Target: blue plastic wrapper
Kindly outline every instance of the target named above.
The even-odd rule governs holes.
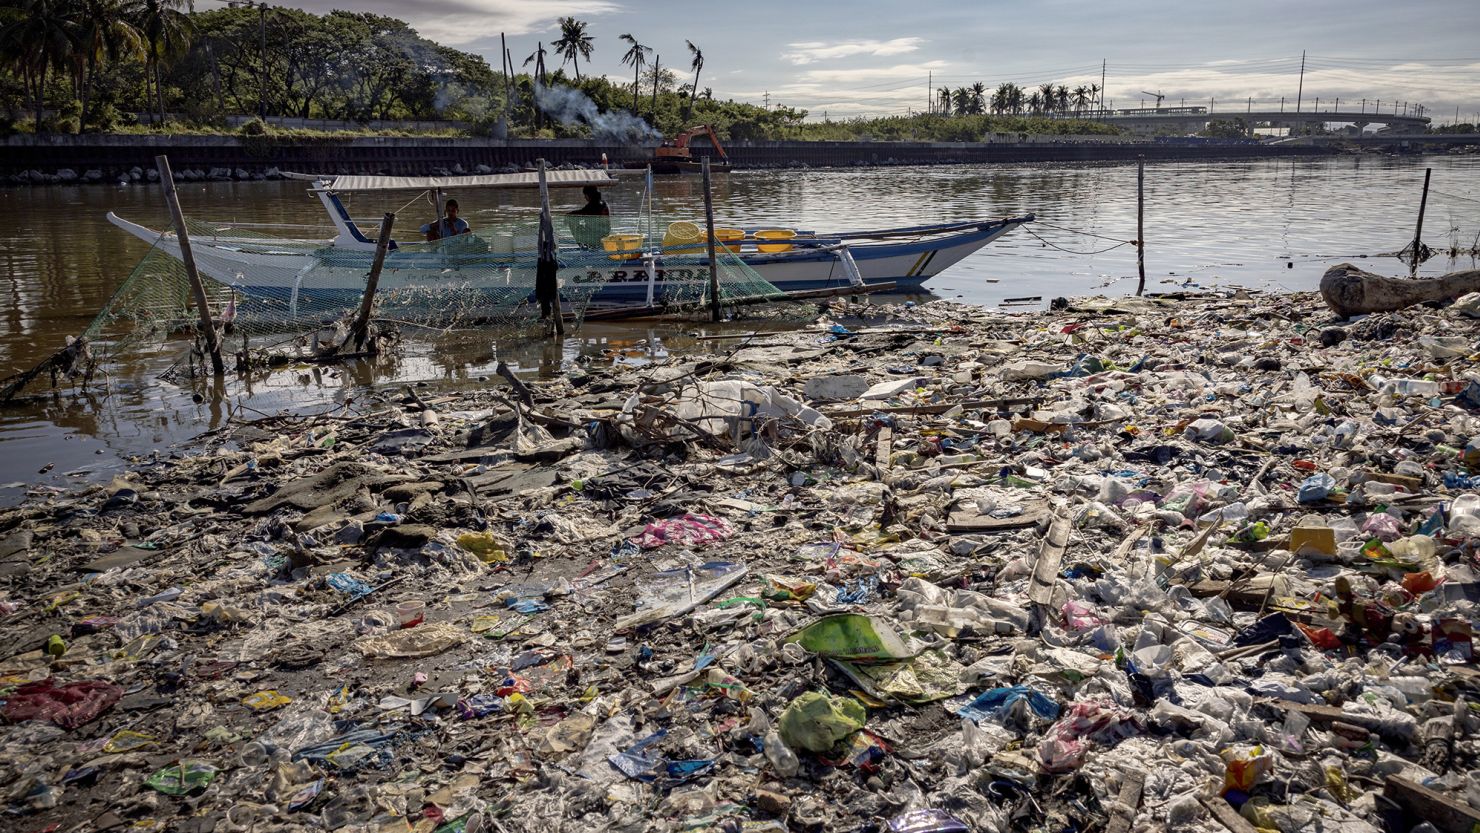
[[[503,708],[503,699],[494,694],[481,694],[459,700],[456,708],[462,720],[474,719],[501,712]]]
[[[876,594],[880,583],[877,575],[870,575],[851,582],[847,582],[839,588],[834,602],[841,605],[860,604],[866,602]]]
[[[1058,704],[1048,697],[1023,685],[991,689],[982,693],[975,700],[958,710],[957,715],[979,721],[1001,714],[1021,700],[1026,700],[1033,712],[1044,719],[1056,719],[1060,710]]]
[[[653,781],[656,777],[658,767],[666,762],[654,755],[647,755],[646,751],[665,737],[667,733],[666,728],[644,738],[623,752],[610,756],[608,760],[617,769],[629,778],[641,781]]]
[[[346,573],[332,573],[327,578],[327,583],[334,589],[349,595],[351,599],[358,599],[370,594],[374,590],[369,584]]]
[[[890,821],[888,827],[890,833],[969,833],[970,829],[965,823],[943,810],[937,809],[923,809],[903,813]]]
[[[1301,483],[1298,492],[1298,502],[1303,503],[1312,503],[1326,499],[1336,487],[1336,482],[1329,474],[1319,473],[1311,476]]]
[[[712,768],[716,761],[712,759],[701,759],[697,760],[668,761],[665,768],[669,777],[678,781],[685,781],[697,776]]]

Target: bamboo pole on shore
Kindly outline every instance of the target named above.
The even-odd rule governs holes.
[[[397,215],[393,212],[386,212],[382,221],[373,260],[362,297],[361,304],[349,334],[345,341],[346,346],[352,342],[356,351],[362,350],[368,334],[368,327],[374,304],[375,296],[391,238],[391,232]]]
[[[1415,276],[1422,257],[1422,246],[1421,237],[1431,176],[1433,168],[1426,168],[1425,176],[1414,239],[1411,245],[1412,257],[1410,267],[1410,277]]]
[[[706,155],[702,160],[702,181],[705,211],[707,238],[707,250],[709,265],[709,301],[711,320],[715,322],[721,321],[721,314],[719,293],[718,264],[715,235],[710,160]]]
[[[206,349],[210,356],[214,373],[223,376],[225,371],[221,353],[220,340],[214,324],[204,286],[201,280],[190,245],[188,233],[169,161],[167,155],[157,155],[155,159],[167,205],[171,213],[183,264],[186,271],[199,319],[200,330]]]
[[[1144,235],[1144,167],[1145,159],[1144,155],[1139,155],[1137,159],[1137,262],[1139,279],[1136,297],[1143,296],[1145,286]]]

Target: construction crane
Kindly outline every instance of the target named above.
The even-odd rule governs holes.
[[[1155,93],[1142,90],[1142,94],[1154,97],[1156,101],[1155,109],[1160,110],[1162,102],[1165,97],[1165,95],[1159,91]]]

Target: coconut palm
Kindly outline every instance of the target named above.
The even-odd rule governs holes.
[[[686,45],[691,55],[691,67],[696,75],[690,91],[689,101],[684,116],[686,122],[691,116],[693,105],[698,88],[699,76],[704,64],[703,52],[690,41],[686,40]]]
[[[635,116],[638,112],[639,100],[639,82],[641,71],[646,65],[648,53],[652,51],[650,47],[641,44],[630,34],[623,33],[619,39],[629,44],[629,48],[620,61],[622,65],[631,65],[634,69],[634,95],[632,111]]]
[[[146,98],[148,97],[148,86],[152,78],[154,95],[150,100],[152,105],[156,105],[160,121],[166,118],[161,79],[161,66],[185,53],[194,31],[189,14],[193,9],[193,0],[142,0],[136,7],[135,27],[142,33],[145,44]]]
[[[986,108],[986,88],[983,82],[978,81],[973,84],[970,89],[971,93],[970,110],[972,114],[976,115],[983,114]]]
[[[1040,84],[1036,92],[1039,100],[1038,115],[1044,115],[1052,110],[1055,97],[1055,85],[1051,83]]]
[[[574,17],[568,16],[559,21],[561,37],[552,44],[555,51],[562,56],[562,67],[567,63],[573,64],[577,82],[581,79],[579,67],[579,59],[583,58],[589,61],[594,50],[594,37],[587,34],[588,22],[576,20]]]
[[[144,42],[142,34],[131,21],[135,9],[120,0],[82,0],[77,20],[76,47],[72,62],[74,88],[81,105],[79,129],[88,122],[89,107],[99,65],[102,61],[116,61],[123,57],[132,57],[144,53]]]
[[[1029,97],[1027,102],[1029,113],[1033,115],[1042,115],[1044,108],[1044,99],[1041,91],[1035,91]]]
[[[1082,117],[1089,101],[1089,92],[1087,87],[1083,85],[1079,85],[1073,89],[1071,95],[1076,117]]]
[[[74,5],[63,0],[21,0],[5,18],[6,22],[0,33],[0,42],[6,62],[13,65],[34,97],[36,130],[39,132],[44,109],[46,84],[52,72],[65,72],[78,49],[74,16]]]
[[[1089,87],[1090,97],[1096,109],[1103,109],[1103,101],[1100,95],[1101,91],[1100,85],[1096,84],[1091,84]]]
[[[1053,103],[1055,111],[1063,115],[1068,112],[1070,100],[1070,93],[1068,88],[1064,85],[1060,85],[1055,88]]]
[[[954,114],[959,116],[969,114],[971,105],[971,92],[969,88],[965,87],[960,87],[953,91],[952,98],[954,110]]]
[[[936,93],[937,97],[937,113],[944,115],[950,115],[951,109],[951,90],[947,87],[942,87],[937,89]]]

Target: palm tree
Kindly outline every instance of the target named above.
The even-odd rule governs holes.
[[[122,57],[143,54],[143,36],[130,20],[134,9],[117,0],[82,0],[76,33],[76,51],[73,57],[73,72],[74,88],[81,104],[79,130],[88,122],[91,93],[95,83],[99,62],[116,61]]]
[[[951,90],[947,87],[942,87],[937,90],[938,103],[937,108],[939,113],[943,115],[950,115],[951,109]]]
[[[639,82],[641,70],[647,64],[647,54],[651,52],[651,48],[641,44],[630,34],[620,34],[620,39],[629,44],[629,48],[620,61],[622,65],[630,65],[634,67],[634,100],[632,111],[635,116],[638,112],[639,102]]]
[[[568,62],[574,65],[576,80],[580,82],[579,59],[584,58],[589,62],[594,49],[594,37],[587,34],[588,22],[576,20],[574,17],[568,16],[559,21],[561,37],[552,44],[555,51],[563,57],[562,67]]]
[[[1035,91],[1028,99],[1028,107],[1030,115],[1040,115],[1044,106],[1041,91]]]
[[[1044,115],[1051,111],[1054,105],[1055,97],[1055,85],[1051,83],[1040,84],[1037,93],[1040,102],[1038,110],[1040,115]]]
[[[960,116],[969,114],[971,105],[971,92],[969,88],[965,87],[959,87],[953,93],[954,114]]]
[[[986,104],[985,100],[986,96],[985,83],[978,81],[971,86],[971,96],[970,109],[972,114],[977,115],[984,113]]]
[[[1070,95],[1068,88],[1062,84],[1056,87],[1054,95],[1054,109],[1061,114],[1067,113],[1069,107]]]
[[[45,105],[45,91],[48,78],[52,71],[64,72],[78,50],[73,5],[65,0],[20,0],[17,14],[6,15],[6,25],[0,31],[0,44],[6,61],[15,67],[34,96],[36,129],[39,133]]]
[[[1010,84],[1004,82],[997,87],[992,95],[990,109],[995,113],[1000,115],[1005,113],[1009,110],[1011,94],[1010,89]]]
[[[193,12],[193,0],[144,0],[138,5],[135,27],[142,33],[146,48],[146,98],[149,81],[153,81],[154,95],[150,103],[157,104],[159,119],[164,121],[165,111],[161,79],[161,65],[185,52],[193,33],[193,27],[188,12]]]
[[[695,73],[695,79],[690,91],[688,106],[685,111],[684,120],[688,121],[691,115],[694,101],[698,88],[699,76],[704,64],[703,52],[690,41],[686,40],[686,44],[691,56],[691,68]]]
[[[1096,109],[1103,110],[1103,102],[1100,96],[1101,90],[1100,85],[1096,84],[1091,84],[1089,87],[1090,97]]]
[[[1072,92],[1072,99],[1075,110],[1076,117],[1082,117],[1083,113],[1089,102],[1089,92],[1087,87],[1083,85],[1079,85],[1074,88]]]

